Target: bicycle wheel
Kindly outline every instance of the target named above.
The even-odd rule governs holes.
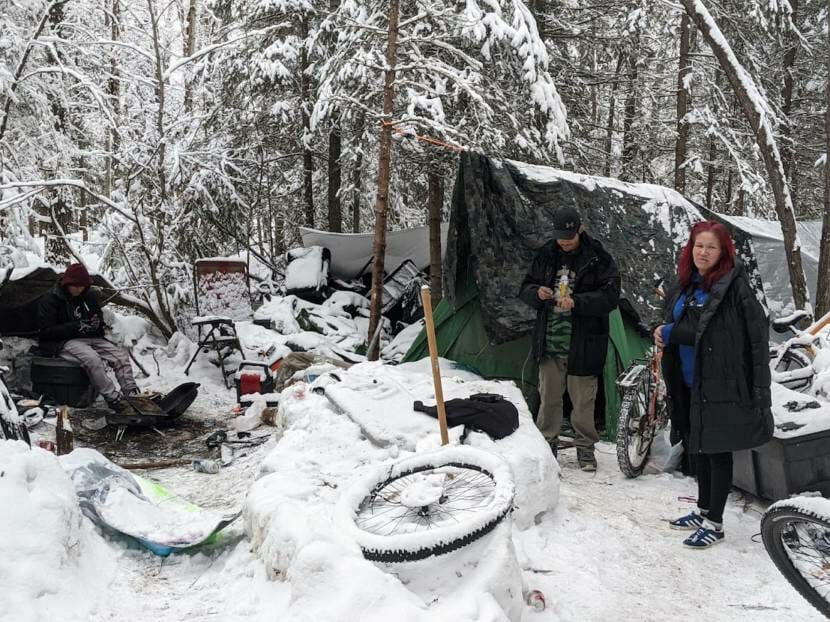
[[[830,617],[830,521],[828,517],[801,505],[797,500],[777,503],[767,510],[761,520],[761,533],[765,548],[778,569],[800,594],[826,617]],[[809,503],[824,501],[830,509],[830,501],[810,498]]]
[[[616,440],[618,466],[627,478],[637,478],[643,471],[658,425],[665,422],[665,405],[662,400],[657,399],[658,412],[654,418],[653,422],[649,422],[648,409],[653,393],[657,388],[647,369],[643,369],[637,382],[623,392],[618,421]]]
[[[809,356],[803,351],[794,348],[790,348],[785,351],[780,360],[773,369],[773,380],[778,383],[794,391],[803,392],[807,390],[812,386],[813,378],[812,362]],[[777,348],[772,348],[770,352],[770,360],[774,361],[778,356]],[[798,373],[800,369],[805,371],[802,373]]]
[[[359,545],[366,559],[381,562],[408,562],[448,553],[471,543],[493,530],[511,509],[514,490],[511,468],[496,455],[466,447],[452,447],[407,458],[385,469],[376,469],[343,498],[341,507],[346,529]]]

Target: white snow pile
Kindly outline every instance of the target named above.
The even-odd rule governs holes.
[[[266,325],[281,336],[278,342],[289,345],[293,350],[300,350],[328,356],[335,356],[339,352],[346,352],[359,357],[366,344],[369,320],[369,299],[353,292],[335,291],[331,296],[320,304],[312,303],[292,295],[282,297],[276,296],[256,310],[253,320],[259,325]],[[422,328],[422,322],[417,322],[403,329],[393,339],[390,321],[384,317],[380,337],[383,360],[400,361]]]
[[[438,557],[390,565],[378,565],[364,559],[347,520],[369,477],[377,477],[401,459],[420,459],[441,446],[437,420],[412,409],[413,400],[434,401],[431,379],[424,365],[408,365],[396,368],[377,363],[363,363],[338,373],[340,383],[324,375],[310,385],[296,384],[282,392],[280,407],[285,433],[260,466],[262,475],[249,492],[244,513],[245,528],[255,554],[263,561],[273,579],[288,583],[291,592],[285,611],[273,613],[282,620],[520,620],[522,609],[522,580],[511,535],[514,530],[536,530],[535,517],[555,507],[559,493],[559,469],[547,445],[535,427],[521,393],[511,384],[485,381],[468,373],[444,378],[446,400],[482,392],[502,393],[517,406],[521,425],[511,436],[495,441],[483,433],[469,432],[464,446],[437,451],[484,453],[497,481],[512,480],[513,490],[499,488],[490,500],[496,505],[502,494],[514,494],[513,509],[495,529],[472,544]],[[428,498],[431,488],[428,481],[410,491],[410,497]],[[349,398],[336,407],[327,395],[349,390]],[[461,430],[451,430],[451,438],[459,439]],[[325,386],[325,395],[314,392]],[[390,544],[398,536],[388,535]]]
[[[3,596],[0,600],[0,619],[18,622],[46,620],[87,620],[90,606],[106,586],[114,569],[113,555],[94,532],[92,525],[83,519],[73,486],[54,455],[38,448],[30,449],[22,442],[0,441],[0,531],[4,536],[0,541],[0,583],[3,587]]]
[[[323,287],[328,279],[328,261],[323,260],[323,246],[311,246],[310,247],[293,249],[288,252],[288,262],[285,273],[285,286],[288,291],[296,290],[317,289]]]

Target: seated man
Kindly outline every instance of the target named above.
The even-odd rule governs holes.
[[[144,412],[161,413],[157,405],[145,398],[138,397],[139,391],[133,375],[128,350],[105,339],[103,317],[97,294],[91,287],[93,282],[86,268],[81,264],[76,263],[69,266],[51,291],[41,298],[38,309],[39,337],[39,348],[47,355],[57,356],[80,364],[86,371],[92,384],[104,398],[111,409],[118,415],[136,415],[136,407]],[[120,391],[113,383],[107,373],[105,362],[112,368],[120,386]]]

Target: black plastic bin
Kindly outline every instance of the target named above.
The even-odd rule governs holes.
[[[810,491],[817,491],[826,497],[830,496],[830,430],[789,438],[774,438],[766,444],[756,449],[734,452],[733,482],[735,486],[753,494],[771,500],[784,499],[794,494]]]
[[[37,395],[44,395],[48,401],[56,404],[82,408],[90,405],[97,398],[97,393],[90,383],[88,376],[84,369],[76,363],[59,358],[33,357],[31,364],[31,370],[32,392]]]

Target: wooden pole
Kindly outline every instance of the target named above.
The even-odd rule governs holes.
[[[74,448],[74,436],[69,417],[68,407],[63,406],[58,411],[56,423],[56,455],[61,456],[72,452]]]
[[[437,337],[436,339],[430,290],[428,286],[423,286],[421,290],[421,294],[425,317],[425,326],[427,334],[436,400],[442,445],[448,445],[447,421],[438,358]]]
[[[388,210],[388,198],[391,173],[392,133],[392,121],[394,110],[394,101],[397,54],[397,43],[399,20],[399,0],[390,0],[386,62],[384,73],[383,118],[379,148],[373,248],[372,281],[370,300],[370,314],[367,340],[370,340],[378,325],[382,323],[381,311],[383,291],[384,265],[386,250],[386,233]],[[374,348],[367,348],[367,358],[371,361],[378,360],[380,351],[379,341]]]

